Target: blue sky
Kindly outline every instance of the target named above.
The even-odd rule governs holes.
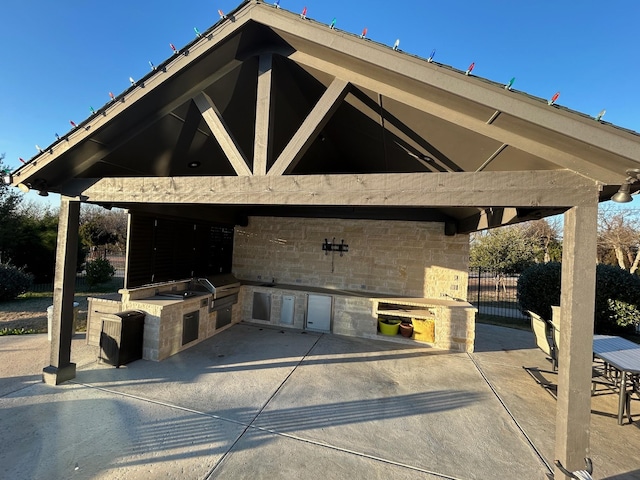
[[[281,0],[281,7],[299,13],[306,5],[308,17],[328,24],[336,17],[336,28],[359,34],[367,26],[369,38],[391,46],[399,38],[402,51],[426,57],[436,48],[435,61],[464,70],[475,61],[474,75],[505,83],[516,76],[514,88],[547,99],[560,90],[559,104],[593,116],[606,109],[604,120],[640,132],[640,91],[637,86],[640,75],[637,24],[640,14],[640,3],[636,0],[595,1],[543,0],[528,2],[450,0],[438,2],[398,0],[392,2],[350,0]],[[230,11],[240,4],[239,0],[146,1],[114,0],[103,2],[87,0],[4,0],[0,22],[0,44],[3,49],[3,67],[0,76],[0,153],[6,154],[5,163],[14,169],[19,166],[19,156],[27,160],[37,153],[36,144],[45,147],[70,129],[70,120],[78,123],[109,100],[110,90],[116,95],[129,87],[129,77],[140,78],[149,71],[149,60],[156,64],[171,56],[170,42],[180,48],[194,38],[194,26],[202,32],[218,20],[217,10]],[[29,198],[39,198],[30,192]]]

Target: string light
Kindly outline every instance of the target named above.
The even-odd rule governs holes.
[[[400,43],[400,41],[401,40],[397,39],[394,44],[393,46],[393,50],[397,51]]]
[[[58,140],[60,140],[60,136],[56,133],[55,134],[56,140],[60,141]]]
[[[77,128],[77,125],[74,121],[70,120],[69,122],[73,128]]]
[[[129,80],[132,86],[135,86],[136,84],[135,80],[131,77],[129,77]]]
[[[606,113],[606,110],[603,109],[597,116],[596,118],[597,122],[598,120],[599,122]]]
[[[219,8],[218,13],[220,17],[220,19],[225,19],[227,18],[223,11],[220,9]]]
[[[302,11],[301,15],[300,15],[302,19],[306,19],[307,9],[307,7],[305,6]]]
[[[194,32],[195,30],[196,35],[198,38],[202,37],[202,35],[197,28],[198,27],[194,27]]]
[[[512,77],[510,81],[509,81],[507,85],[505,85],[505,89],[510,91],[515,81],[515,77]]]
[[[337,19],[334,17],[330,25],[330,29],[335,29],[336,21]]]
[[[427,60],[427,62],[431,63],[432,62],[436,52],[436,49],[433,49],[430,55]]]
[[[169,45],[172,50],[174,54],[178,54],[179,53],[176,47],[171,43]]]
[[[362,31],[361,36],[360,34],[360,38],[364,39],[364,37],[365,39],[368,31],[369,30],[365,27]]]
[[[280,8],[280,0],[276,0],[274,3],[274,4],[276,8]]]
[[[465,73],[465,75],[469,75],[473,70],[475,66],[475,62],[472,62],[470,66],[468,68]]]
[[[559,98],[560,94],[560,92],[556,92],[553,96],[548,102],[548,105],[554,105],[558,98]]]
[[[152,70],[156,70],[156,68],[154,64],[150,61],[148,62],[150,67]]]
[[[96,112],[95,111],[93,107],[91,105],[89,108],[91,112],[91,114],[95,115]]]
[[[41,153],[44,153],[43,149],[37,144],[35,146],[37,150]]]
[[[113,93],[111,92],[109,92],[109,96],[111,100],[111,101],[115,101],[115,97]]]
[[[19,157],[19,161],[23,164],[26,164],[27,163],[23,158]]]

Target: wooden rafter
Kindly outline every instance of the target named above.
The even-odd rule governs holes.
[[[291,171],[297,165],[319,133],[329,121],[349,91],[349,83],[339,78],[335,78],[294,135],[267,174],[271,176],[278,175],[283,175]]]
[[[200,91],[193,99],[201,114],[238,176],[250,176],[252,173],[247,164],[246,158],[242,152],[237,142],[228,128],[224,119],[212,100],[206,93]]]
[[[441,119],[502,143],[555,163],[560,166],[577,172],[588,177],[615,184],[620,178],[609,170],[589,162],[568,152],[546,145],[517,133],[486,123],[486,120],[479,119],[403,89],[378,80],[365,74],[354,71],[300,51],[295,51],[288,57],[301,65],[313,68],[341,78],[345,78],[355,85],[378,93],[399,102],[430,114]]]

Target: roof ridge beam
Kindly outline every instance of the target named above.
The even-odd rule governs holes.
[[[238,176],[251,176],[252,173],[248,166],[246,158],[242,152],[237,142],[228,128],[224,119],[212,100],[206,93],[200,91],[193,99],[201,114],[232,166]]]
[[[307,116],[298,130],[291,139],[267,174],[270,175],[283,175],[292,171],[307,151],[319,133],[329,121],[344,99],[349,92],[350,88],[350,84],[345,80],[336,77]]]

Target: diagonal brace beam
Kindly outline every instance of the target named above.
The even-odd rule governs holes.
[[[282,175],[292,171],[306,152],[324,126],[326,125],[340,105],[342,101],[349,92],[350,85],[347,81],[337,78],[335,78],[284,149],[269,171],[267,175]]]
[[[209,96],[203,92],[199,92],[193,99],[203,117],[238,176],[251,176],[252,173],[247,164],[246,158],[241,151],[235,139],[229,130],[221,114]]]

